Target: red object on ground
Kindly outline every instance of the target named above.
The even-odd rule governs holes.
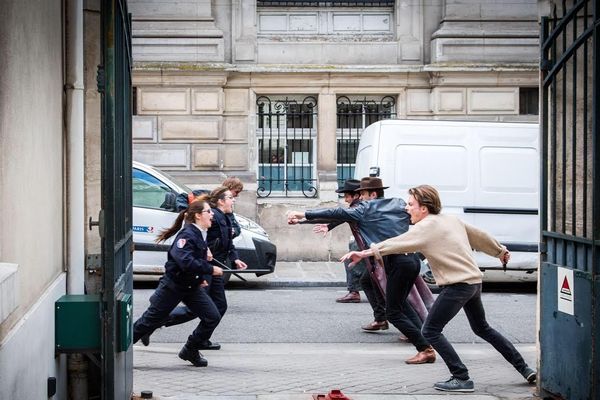
[[[351,400],[350,398],[346,396],[339,389],[335,389],[330,391],[330,393],[326,395],[322,394],[317,394],[313,395],[313,400]]]

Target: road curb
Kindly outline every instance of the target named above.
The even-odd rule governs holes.
[[[282,288],[291,287],[296,288],[309,287],[346,287],[347,283],[346,282],[316,281],[313,282],[309,281],[255,281],[249,280],[245,282],[238,280],[233,280],[228,283],[226,287],[229,289],[245,288],[243,289],[256,288]]]

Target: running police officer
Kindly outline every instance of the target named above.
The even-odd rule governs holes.
[[[207,291],[201,284],[211,276],[222,277],[223,272],[221,268],[210,264],[212,257],[206,241],[207,232],[212,223],[212,211],[208,203],[201,199],[191,203],[186,210],[181,211],[174,224],[159,235],[157,242],[163,241],[178,233],[168,252],[168,259],[165,265],[165,273],[150,300],[150,305],[144,313],[134,324],[134,343],[138,341],[141,337],[152,332],[161,326],[172,310],[182,301],[187,306],[194,316],[201,319],[200,323],[188,338],[186,343],[178,354],[181,359],[189,361],[196,367],[204,367],[209,364],[199,351],[209,340],[214,330],[220,322],[221,315],[217,307]],[[185,226],[180,231],[181,225],[185,220]]]

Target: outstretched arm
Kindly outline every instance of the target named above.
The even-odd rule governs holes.
[[[288,224],[297,224],[301,222],[306,218],[306,220],[327,220],[333,222],[353,222],[361,220],[363,218],[365,211],[365,205],[360,204],[353,208],[347,208],[339,207],[319,209],[309,210],[305,212],[299,211],[291,211],[287,213]]]
[[[372,249],[365,249],[367,250],[359,251],[352,251],[347,253],[340,258],[340,262],[344,262],[348,260],[352,260],[351,261],[348,265],[348,267],[352,267],[362,260],[363,259],[374,255],[374,253]]]
[[[323,237],[325,237],[329,231],[329,228],[327,224],[316,224],[313,228],[313,233],[320,234],[318,233],[322,233],[323,235]]]
[[[506,247],[501,244],[493,237],[487,233],[466,223],[464,223],[465,228],[470,245],[475,250],[483,252],[493,257],[498,257],[504,266],[510,259],[510,254],[506,248]]]
[[[288,224],[292,225],[297,224],[302,220],[305,218],[305,213],[300,211],[289,211],[287,215]]]

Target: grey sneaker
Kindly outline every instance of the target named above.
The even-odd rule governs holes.
[[[441,391],[458,392],[474,392],[474,385],[473,381],[469,379],[465,380],[462,380],[455,377],[451,377],[451,378],[444,382],[438,382],[434,384],[434,388]]]
[[[529,367],[526,367],[524,371],[522,372],[522,376],[526,379],[528,383],[532,384],[536,382],[537,376],[537,375],[536,371]]]

